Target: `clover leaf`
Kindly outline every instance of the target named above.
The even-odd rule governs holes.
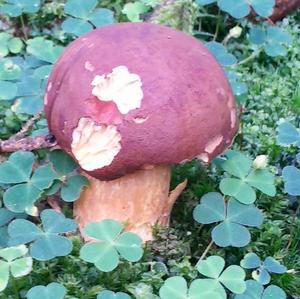
[[[41,215],[42,229],[33,223],[23,219],[18,219],[11,222],[8,227],[9,241],[9,245],[14,245],[32,243],[30,247],[30,255],[34,258],[41,261],[49,260],[58,256],[66,256],[72,251],[72,242],[67,238],[61,235],[76,231],[77,227],[76,223],[72,220],[67,218],[62,214],[50,209],[47,209],[42,211]]]
[[[5,32],[1,32],[0,35],[0,57],[2,57],[7,56],[10,52],[14,54],[15,54],[19,53],[22,49],[23,47],[23,43],[21,39],[19,38],[14,37],[10,34]]]
[[[247,280],[246,282],[247,288],[245,292],[243,294],[237,295],[233,298],[238,299],[274,299],[272,298],[281,299],[286,299],[286,295],[284,291],[280,288],[278,286],[272,285],[268,286],[265,290],[263,286],[256,281],[252,280]]]
[[[205,224],[219,223],[212,231],[212,238],[216,245],[223,247],[231,246],[236,247],[242,247],[247,245],[250,241],[251,237],[249,231],[245,226],[258,227],[262,224],[263,218],[261,211],[253,205],[244,205],[233,199],[230,199],[227,204],[220,193],[212,192],[206,194],[202,197],[199,205],[197,205],[193,212],[193,217],[198,223]]]
[[[222,257],[216,256],[209,256],[206,260],[202,260],[198,262],[196,266],[199,273],[203,275],[209,279],[201,279],[201,281],[205,281],[206,284],[218,292],[222,299],[226,299],[227,297],[225,288],[226,288],[235,294],[240,294],[244,293],[246,289],[246,285],[245,280],[246,274],[244,270],[240,266],[234,265],[229,266],[225,270],[225,261]]]
[[[131,299],[131,297],[127,294],[123,292],[118,292],[116,293],[112,291],[107,290],[103,290],[105,291],[101,291],[97,296],[97,299]]]
[[[250,42],[255,45],[263,48],[267,55],[273,57],[286,55],[287,52],[286,45],[290,44],[292,40],[290,34],[285,31],[281,28],[275,26],[261,27],[254,27],[250,31],[249,38]]]
[[[149,11],[150,7],[141,2],[137,1],[129,3],[127,3],[125,4],[123,9],[122,11],[127,17],[129,21],[134,22],[140,22],[142,21],[140,17],[140,15]]]
[[[237,200],[244,204],[252,204],[256,199],[256,194],[255,189],[257,189],[263,193],[271,196],[275,196],[276,190],[274,183],[274,175],[265,169],[252,169],[252,160],[246,156],[240,153],[236,152],[233,154],[227,155],[227,160],[221,165],[224,170],[229,174],[233,176],[229,178],[223,178],[220,183],[220,189],[224,195],[228,195],[233,197]]]
[[[32,257],[23,257],[27,254],[28,250],[25,245],[20,245],[20,246],[4,248],[5,249],[0,249],[0,292],[4,290],[8,283],[10,274],[16,278],[24,276],[30,273],[32,269]]]
[[[192,282],[189,288],[185,279],[179,276],[168,278],[160,289],[159,294],[161,299],[204,299],[208,298],[213,299],[222,299],[222,296],[216,288],[217,286],[207,280],[196,279]]]
[[[60,190],[62,199],[67,202],[72,202],[78,199],[80,195],[83,188],[88,185],[89,182],[87,178],[81,175],[73,175],[72,172],[77,169],[77,165],[72,158],[61,150],[54,150],[49,155],[49,159],[52,163],[57,174],[57,179],[58,183],[54,184],[54,188],[49,190],[48,194],[55,193]]]
[[[27,46],[26,51],[30,54],[43,61],[47,62],[51,64],[55,63],[57,59],[61,54],[63,50],[62,46],[55,45],[53,42],[42,37],[35,37],[35,38],[27,40]]]
[[[19,16],[24,13],[35,13],[39,10],[40,6],[40,0],[5,0],[5,4],[3,4],[0,8],[0,13],[7,14],[11,17],[15,17]]]
[[[104,8],[95,9],[97,5],[97,0],[85,0],[84,2],[80,0],[68,0],[65,6],[64,11],[69,17],[62,23],[62,27],[65,32],[78,36],[86,33],[92,30],[96,27],[100,27],[106,25],[114,23],[114,18],[113,13],[111,10]]]
[[[226,48],[220,43],[213,41],[205,44],[206,46],[212,53],[218,61],[222,66],[229,66],[235,64],[237,61],[236,57],[228,52]]]
[[[273,11],[273,9],[275,5],[275,0],[266,0],[262,1],[258,0],[242,0],[237,2],[234,0],[219,0],[218,3],[219,7],[224,11],[225,11],[235,18],[240,19],[250,14],[251,8],[252,7],[255,12],[260,16],[263,17],[267,17],[271,15]]]
[[[51,165],[40,166],[32,173],[33,164],[35,160],[35,155],[31,152],[18,151],[12,154],[7,161],[0,164],[0,183],[9,184],[16,184],[7,188],[3,195],[3,201],[7,209],[13,212],[18,213],[27,212],[25,213],[31,214],[36,200],[41,196],[43,189],[49,188],[56,177],[57,177]]]
[[[299,147],[300,147],[300,133],[298,129],[295,126],[288,122],[283,122],[277,127],[278,133],[277,140],[279,144],[284,146],[295,145]]]
[[[109,272],[116,268],[118,265],[120,257],[121,257],[128,261],[133,262],[139,261],[143,254],[142,241],[138,235],[130,232],[123,232],[124,227],[120,222],[109,219],[98,222],[90,223],[85,227],[84,232],[87,236],[96,240],[98,242],[90,242],[81,247],[80,254],[81,259],[94,264],[100,270],[104,272]]]
[[[258,256],[254,253],[247,253],[243,259],[240,264],[243,268],[248,269],[255,269],[252,273],[252,277],[261,284],[264,285],[269,284],[269,283],[271,279],[270,273],[282,274],[286,272],[287,271],[286,267],[282,265],[272,257],[268,257],[262,262]]]
[[[16,84],[17,88],[17,98],[14,103],[13,108],[14,112],[19,114],[23,113],[33,115],[39,112],[43,109],[43,98],[45,93],[46,81],[33,75],[28,75],[23,78]]]
[[[240,82],[241,77],[240,75],[233,71],[229,71],[228,73],[227,71],[227,76],[231,85],[232,89],[234,93],[237,97],[247,93],[248,91],[248,87],[246,83],[242,82]],[[239,98],[237,98],[238,103],[239,102]]]
[[[265,1],[257,0],[242,0],[238,1],[234,0],[218,0],[217,3],[220,9],[228,13],[233,17],[238,19],[248,16],[251,11],[251,6],[258,16],[267,17],[272,15],[275,4],[275,0],[263,0]],[[210,4],[216,2],[216,0],[196,0],[197,4],[204,5]]]
[[[65,296],[67,292],[66,288],[62,285],[58,283],[51,283],[46,286],[39,285],[32,288],[27,292],[26,298],[29,299],[41,299],[39,298],[48,299],[54,299],[52,298],[59,299],[63,299]]]
[[[289,194],[293,196],[299,196],[300,194],[300,170],[297,168],[293,166],[285,166],[282,171],[282,175],[284,183],[284,191]]]

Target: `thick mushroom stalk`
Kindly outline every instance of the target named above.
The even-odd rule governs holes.
[[[171,210],[177,198],[185,187],[187,182],[185,181],[180,184],[170,193],[169,189],[171,172],[169,166],[157,166],[150,169],[137,171],[112,181],[101,181],[89,176],[90,186],[83,191],[80,198],[74,205],[74,213],[82,229],[86,224],[101,219],[115,219],[126,223],[128,230],[135,232],[145,241],[152,239],[152,227],[157,224],[165,226],[169,224]]]
[[[236,107],[231,88],[222,68],[208,50],[197,40],[183,33],[164,26],[142,23],[124,23],[104,27],[94,30],[71,43],[56,64],[49,79],[45,96],[45,112],[51,133],[56,137],[58,145],[76,159],[83,172],[89,176],[91,183],[74,207],[74,212],[81,228],[89,222],[109,218],[113,218],[127,223],[130,229],[140,233],[145,241],[151,239],[151,228],[155,223],[168,224],[172,207],[176,198],[186,183],[181,184],[169,195],[170,165],[198,159],[207,163],[230,146],[237,130]]]

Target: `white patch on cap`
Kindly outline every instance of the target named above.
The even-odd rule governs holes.
[[[86,70],[93,72],[95,69],[95,67],[88,61],[86,61],[84,66]]]
[[[198,154],[197,159],[198,159],[205,163],[208,163],[209,161],[209,157],[207,153],[203,153],[199,155]]]
[[[44,100],[44,105],[47,105],[48,101],[48,97],[47,93],[45,93]]]
[[[74,130],[72,134],[72,142],[71,146],[72,152],[78,161],[81,167],[85,170],[90,171],[101,168],[107,166],[111,164],[114,158],[119,152],[121,148],[120,139],[121,141],[121,135],[117,130],[116,126],[110,125],[98,125],[94,123],[91,119],[87,118],[80,118],[78,125]]]
[[[49,83],[47,87],[47,92],[50,92],[52,88],[52,82],[49,82]]]
[[[96,75],[91,84],[93,87],[92,94],[97,97],[102,101],[113,101],[117,105],[118,109],[122,114],[126,114],[131,110],[138,108],[140,108],[143,95],[141,78],[137,74],[129,73],[127,66],[118,66],[113,69],[112,73],[106,75]]]
[[[236,110],[234,109],[232,109],[231,112],[230,116],[231,114],[231,128],[233,129],[235,127],[236,123]]]
[[[216,148],[220,145],[223,139],[223,136],[219,135],[215,137],[206,145],[205,149],[205,153],[206,152],[210,154],[214,152]]]

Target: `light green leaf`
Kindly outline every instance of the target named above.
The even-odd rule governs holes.
[[[114,18],[113,11],[105,8],[102,8],[98,9],[93,13],[89,16],[89,20],[93,25],[97,27],[101,27],[109,24],[113,24],[114,22]]]
[[[274,175],[267,170],[265,169],[258,169],[251,171],[251,172],[245,181],[251,186],[270,196],[275,196],[276,192],[275,183],[275,179]]]
[[[59,174],[64,175],[65,175],[73,171],[77,168],[77,166],[73,159],[67,154],[61,150],[55,150],[50,152],[49,157],[50,162],[52,163],[55,169]]]
[[[49,188],[52,184],[54,180],[58,178],[57,174],[55,173],[50,164],[42,166],[41,166],[37,169],[35,171],[31,179],[32,184],[36,187],[41,190]]]
[[[252,187],[251,187],[246,183],[243,181],[239,179],[231,178],[225,178],[221,180],[220,185],[220,190],[221,190],[223,194],[228,195],[233,197],[239,201],[244,204],[252,204],[256,199],[256,194]]]
[[[0,292],[4,290],[6,287],[8,283],[9,277],[9,267],[8,263],[0,260]]]
[[[210,278],[212,278],[216,279],[219,277],[225,266],[225,262],[223,258],[218,256],[211,256],[204,260],[200,261],[197,265],[197,269],[201,274]]]
[[[139,22],[141,21],[140,16],[142,13],[146,13],[149,9],[146,5],[141,2],[136,1],[134,2],[125,4],[122,12],[126,15],[130,22]]]
[[[86,177],[79,175],[74,176],[68,177],[67,181],[63,185],[61,191],[61,196],[63,200],[67,202],[71,202],[75,201],[79,198],[80,194],[82,191],[83,187],[87,186],[89,183],[88,179]]]
[[[77,18],[86,19],[87,19],[90,14],[95,8],[97,4],[97,0],[84,0],[86,1],[78,0],[68,0],[64,8],[65,13]]]
[[[10,155],[9,160],[0,164],[0,182],[2,183],[9,184],[25,182],[29,180],[32,170],[32,168],[35,158],[34,154],[31,152],[18,151]]]
[[[227,268],[224,271],[219,278],[219,281],[228,289],[233,293],[236,294],[241,294],[245,292],[246,288],[246,284],[244,280],[245,280],[246,274],[244,270],[240,267],[235,265],[232,265]]]
[[[227,172],[232,175],[242,179],[246,177],[250,171],[251,169],[252,163],[251,159],[246,156],[242,154],[239,153],[229,158],[223,163],[222,164],[222,168]]]
[[[76,36],[80,36],[89,32],[93,30],[93,27],[88,21],[69,17],[62,23],[62,29],[67,33],[72,34]]]
[[[62,285],[58,283],[51,283],[46,286],[40,286],[42,285],[36,286],[34,287],[29,290],[26,296],[27,299],[63,299],[67,293],[67,292],[66,288]]]

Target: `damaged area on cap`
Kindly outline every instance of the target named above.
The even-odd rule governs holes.
[[[215,150],[221,143],[223,139],[223,136],[219,135],[215,137],[210,141],[209,142],[206,146],[205,148],[205,152],[207,152],[209,154],[213,153]]]
[[[113,69],[112,73],[105,75],[96,75],[91,84],[93,87],[92,94],[102,101],[111,101],[115,103],[119,110],[122,114],[126,114],[130,111],[134,109],[140,108],[143,97],[142,82],[140,76],[136,74],[130,73],[126,66],[118,66]]]
[[[111,164],[115,157],[119,152],[121,148],[121,135],[117,130],[116,126],[110,125],[97,125],[92,119],[88,118],[81,118],[78,123],[78,126],[73,130],[72,137],[71,149],[73,154],[78,161],[82,169],[89,171],[102,168]]]
[[[95,68],[91,63],[92,62],[86,61],[84,65],[85,69],[91,72],[92,72],[96,69]]]

